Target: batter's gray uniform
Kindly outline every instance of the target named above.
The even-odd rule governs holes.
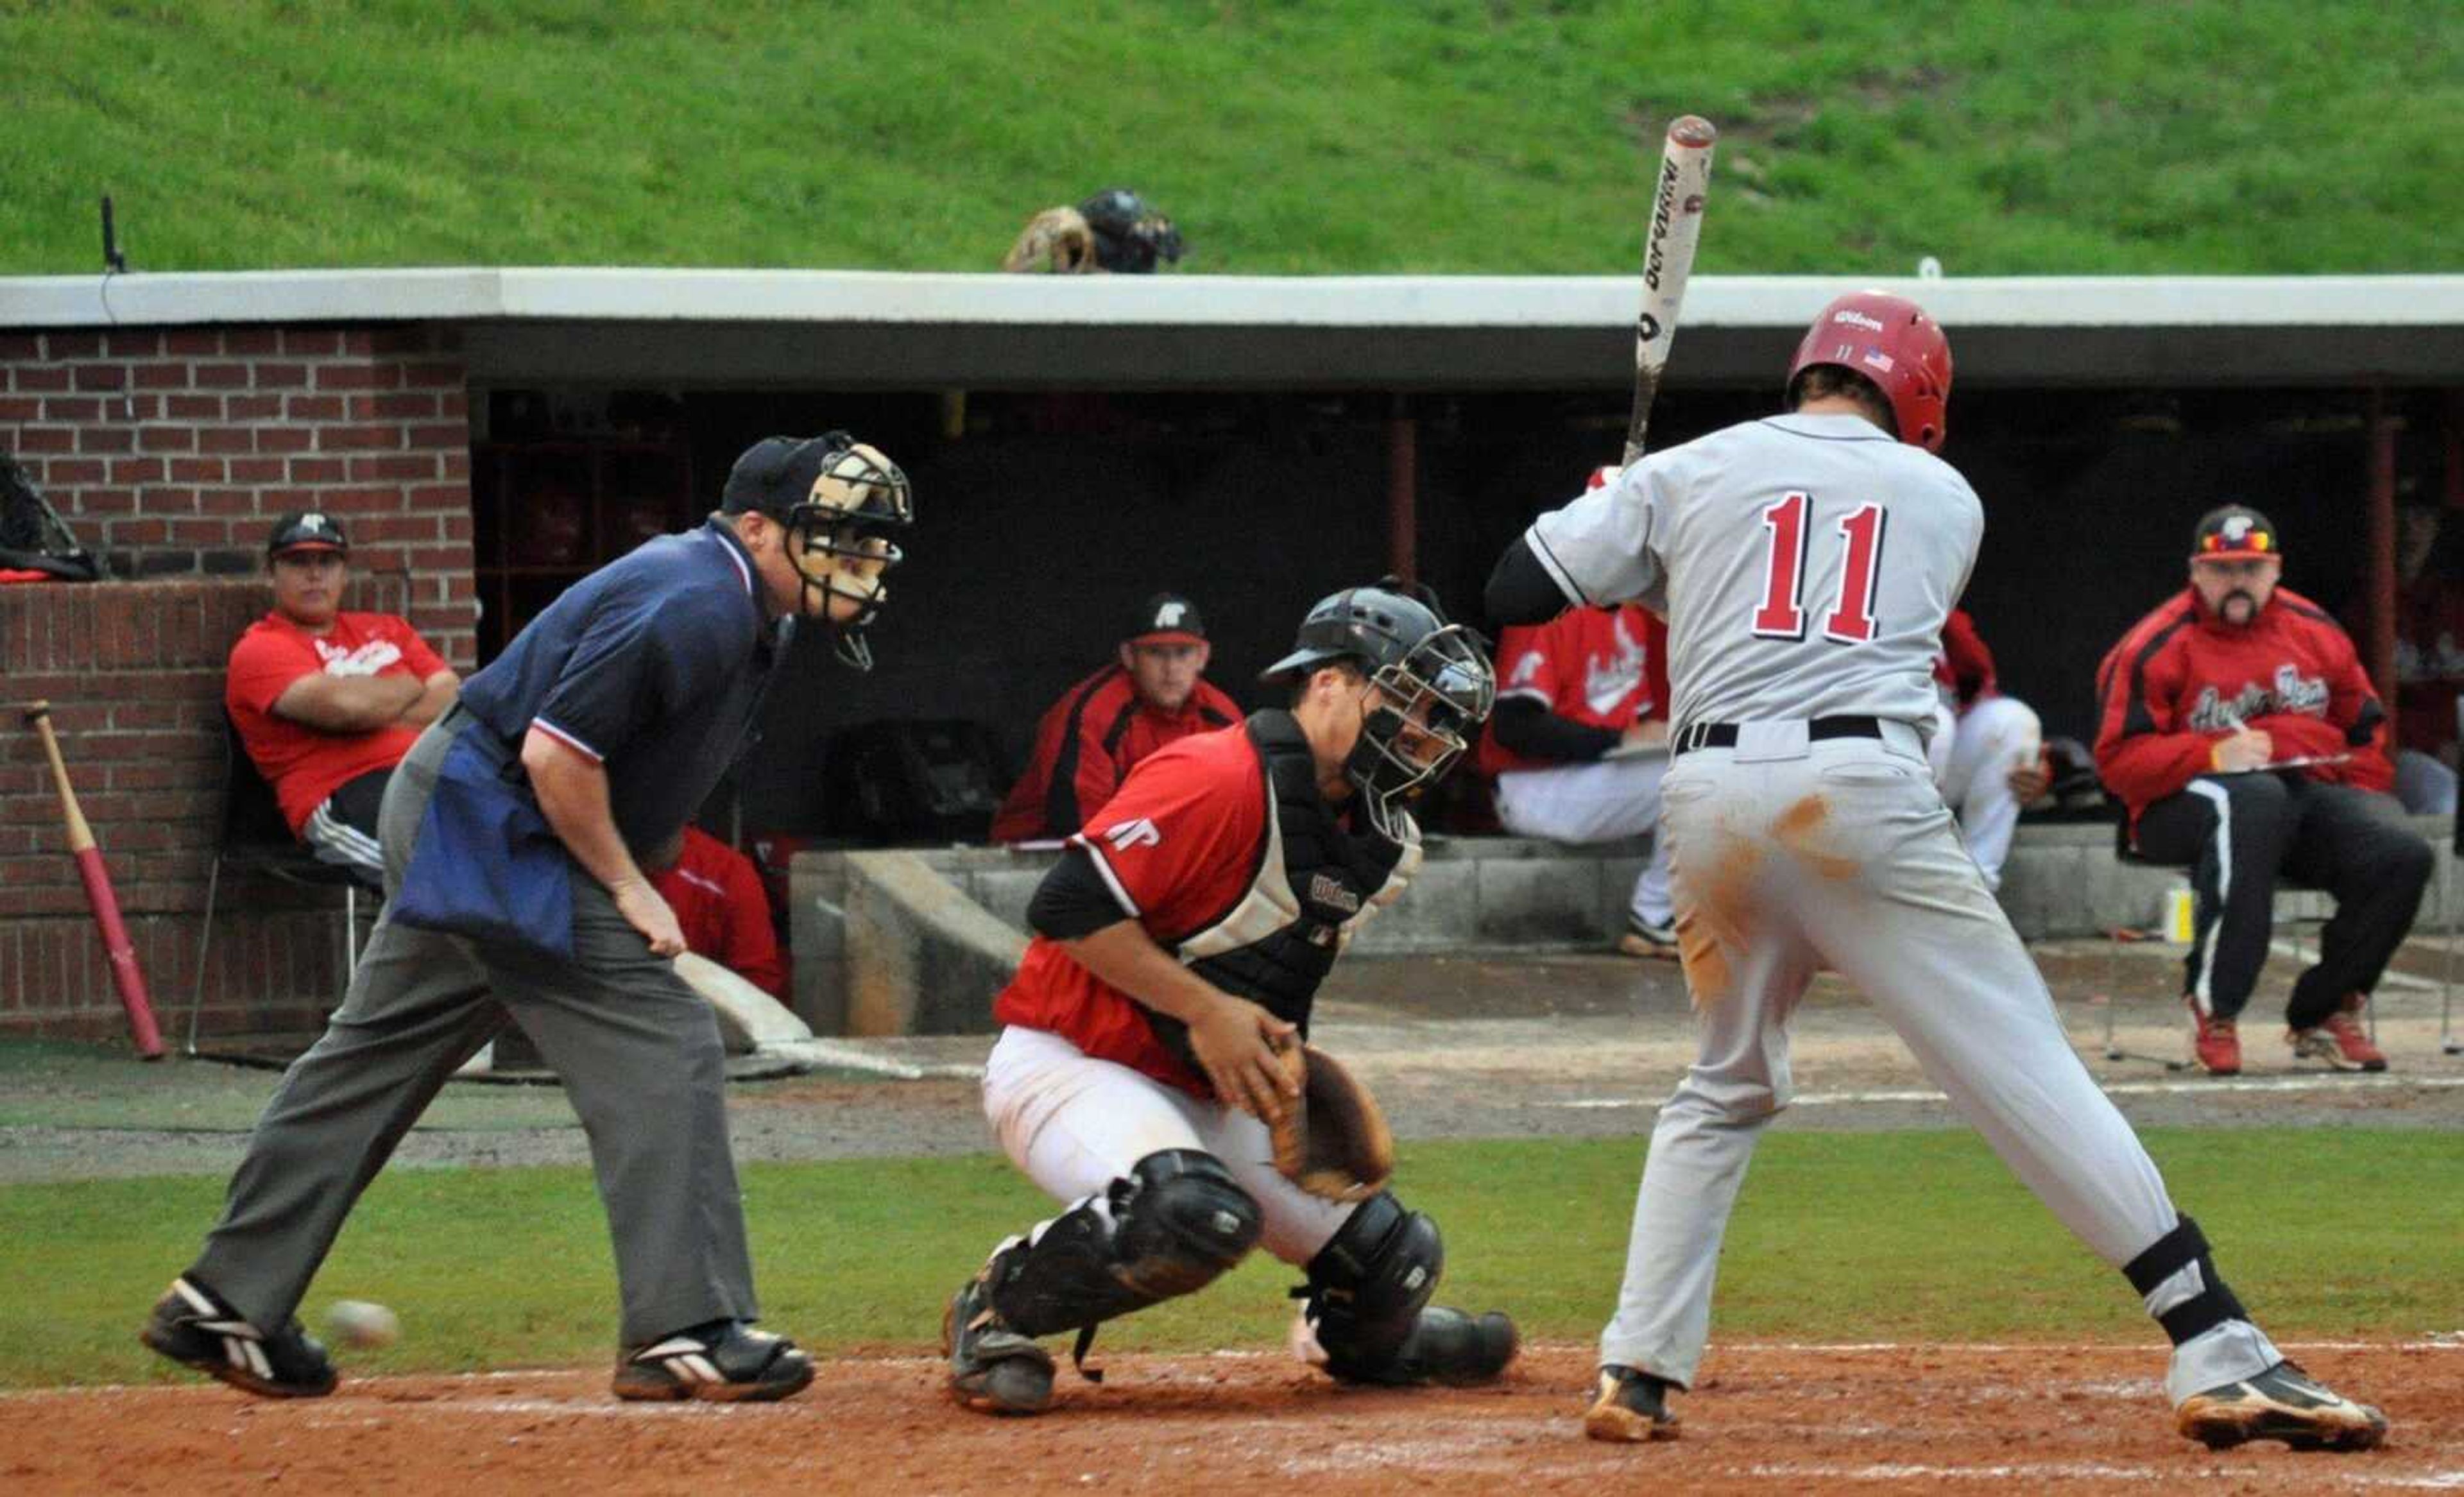
[[[1927,768],[1925,739],[1935,719],[1931,663],[1944,621],[1965,587],[1983,529],[1980,502],[1954,469],[1856,416],[1789,414],[1732,427],[1629,466],[1615,482],[1536,520],[1525,540],[1569,599],[1589,604],[1638,598],[1669,620],[1676,760],[1662,786],[1682,952],[1699,1023],[1699,1057],[1659,1117],[1641,1183],[1618,1310],[1601,1337],[1601,1360],[1689,1385],[1703,1353],[1721,1239],[1758,1134],[1790,1098],[1788,1024],[1816,967],[1834,967],[1865,993],[1956,1107],[2053,1212],[2108,1264],[2123,1268],[2180,1223],[2156,1167],[2069,1046],[2042,979],[1969,857]],[[2280,1355],[2249,1320],[2235,1316],[2176,1346],[2167,1386],[2173,1400],[2267,1371]],[[2160,1316],[2206,1291],[2203,1265],[2191,1262],[2145,1289],[2148,1312]]]

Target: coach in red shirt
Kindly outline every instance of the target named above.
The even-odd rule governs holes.
[[[1031,760],[990,826],[993,841],[1010,842],[1070,837],[1111,797],[1134,764],[1177,738],[1241,722],[1242,710],[1227,694],[1201,679],[1211,654],[1200,615],[1188,598],[1159,592],[1146,600],[1117,649],[1117,659],[1071,687],[1039,720]]]
[[[351,868],[375,884],[383,877],[375,828],[385,782],[421,730],[452,703],[460,679],[400,616],[344,611],[341,606],[349,579],[347,539],[333,517],[315,511],[286,515],[275,525],[267,549],[275,607],[245,631],[228,659],[226,706],[254,764],[269,782],[294,833],[323,860]]]
[[[2236,1018],[2250,998],[2269,949],[2275,882],[2280,871],[2331,892],[2338,909],[2321,942],[2321,959],[2297,978],[2286,1013],[2294,1055],[2375,1071],[2387,1064],[2359,1023],[2364,1004],[2413,921],[2435,858],[2430,847],[2396,820],[2386,748],[2386,715],[2345,632],[2316,604],[2282,587],[2278,532],[2261,513],[2229,505],[2203,517],[2194,535],[2189,587],[2140,621],[2104,658],[2097,673],[2101,720],[2095,753],[2103,781],[2126,804],[2136,848],[2153,860],[2189,865],[2198,904],[2185,983],[2198,1061],[2211,1074],[2231,1075],[2241,1068]]]

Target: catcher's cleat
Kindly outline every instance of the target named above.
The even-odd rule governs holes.
[[[624,1354],[612,1378],[612,1390],[619,1398],[642,1401],[775,1401],[799,1393],[811,1382],[815,1372],[810,1357],[786,1338],[756,1330],[738,1320],[717,1320],[681,1332]]]
[[[2207,1074],[2219,1077],[2238,1074],[2241,1068],[2241,1054],[2235,1021],[2229,1019],[2213,1018],[2200,1009],[2194,996],[2185,995],[2185,1002],[2189,1007],[2193,1023],[2193,1050],[2197,1063]]]
[[[2295,1058],[2321,1060],[2337,1069],[2376,1072],[2387,1069],[2387,1058],[2369,1039],[2358,1017],[2366,999],[2356,993],[2346,999],[2342,1009],[2312,1028],[2287,1031],[2287,1043],[2292,1046]]]
[[[307,1333],[296,1318],[272,1334],[261,1331],[196,1281],[182,1276],[154,1306],[140,1340],[155,1352],[251,1393],[269,1398],[313,1398],[330,1394],[338,1384],[337,1375],[320,1344]]]
[[[1331,1363],[1326,1370],[1339,1381],[1394,1386],[1440,1385],[1460,1387],[1479,1385],[1495,1380],[1519,1353],[1519,1333],[1512,1320],[1501,1311],[1487,1311],[1475,1316],[1449,1307],[1424,1306],[1401,1345],[1384,1364]],[[1295,1337],[1315,1332],[1303,1318],[1295,1327]],[[1316,1360],[1302,1350],[1303,1360]]]
[[[1681,957],[1677,933],[1673,925],[1653,925],[1629,914],[1627,930],[1617,939],[1615,949],[1618,954],[1632,958],[1676,960]]]
[[[2229,1448],[2252,1440],[2275,1439],[2299,1450],[2360,1450],[2381,1444],[2389,1424],[2380,1410],[2345,1398],[2311,1378],[2291,1361],[2281,1361],[2255,1377],[2211,1389],[2184,1400],[2177,1411],[2178,1432],[2213,1449]]]
[[[1666,1396],[1673,1383],[1634,1368],[1612,1364],[1599,1368],[1597,1396],[1584,1417],[1585,1433],[1592,1439],[1612,1442],[1638,1442],[1679,1438],[1681,1420],[1667,1409]]]
[[[988,1284],[980,1274],[959,1288],[944,1314],[942,1348],[950,1362],[950,1386],[955,1399],[971,1409],[998,1415],[1023,1416],[1042,1413],[1051,1402],[1055,1365],[1049,1351],[1005,1325],[992,1305]]]

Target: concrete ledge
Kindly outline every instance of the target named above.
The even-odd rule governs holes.
[[[1022,931],[988,913],[933,862],[942,854],[903,851],[799,854],[791,874],[797,1011],[817,1034],[869,1036],[987,1032],[992,1028],[991,1002],[1021,960],[1027,941]]]
[[[983,1033],[991,1028],[990,1004],[1025,949],[1024,913],[1035,887],[1060,853],[979,846],[934,849],[802,853],[794,860],[792,886],[797,1013],[820,1035]],[[1648,851],[1647,840],[1573,848],[1529,838],[1437,838],[1412,889],[1366,929],[1353,950],[1372,955],[1606,948],[1621,931],[1631,889]],[[2122,864],[2114,856],[2110,823],[2023,825],[2005,870],[2000,899],[2024,939],[2084,936],[2157,923],[2168,890],[2185,878],[2181,870]],[[2459,902],[2447,818],[2406,819],[2439,852],[2440,871],[2419,917],[2422,927],[2442,924]],[[2280,914],[2306,916],[2324,912],[2321,895],[2281,895]]]

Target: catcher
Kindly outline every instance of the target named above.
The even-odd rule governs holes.
[[[1303,1046],[1313,993],[1360,924],[1399,894],[1421,860],[1419,830],[1405,805],[1453,765],[1491,708],[1495,682],[1479,640],[1391,578],[1322,599],[1301,624],[1296,648],[1262,677],[1289,687],[1292,706],[1177,741],[1138,763],[1040,885],[1027,914],[1037,935],[994,1013],[1006,1025],[987,1060],[985,1112],[1010,1159],[1067,1209],[1001,1244],[954,1297],[943,1327],[954,1396],[982,1412],[1033,1415],[1051,1401],[1055,1359],[1034,1338],[1075,1330],[1079,1367],[1099,1323],[1203,1288],[1259,1245],[1307,1273],[1293,1349],[1341,1380],[1393,1385],[1481,1382],[1501,1373],[1518,1345],[1510,1319],[1429,1305],[1443,1264],[1438,1226],[1384,1189],[1393,1145],[1373,1101],[1322,1054]]]

